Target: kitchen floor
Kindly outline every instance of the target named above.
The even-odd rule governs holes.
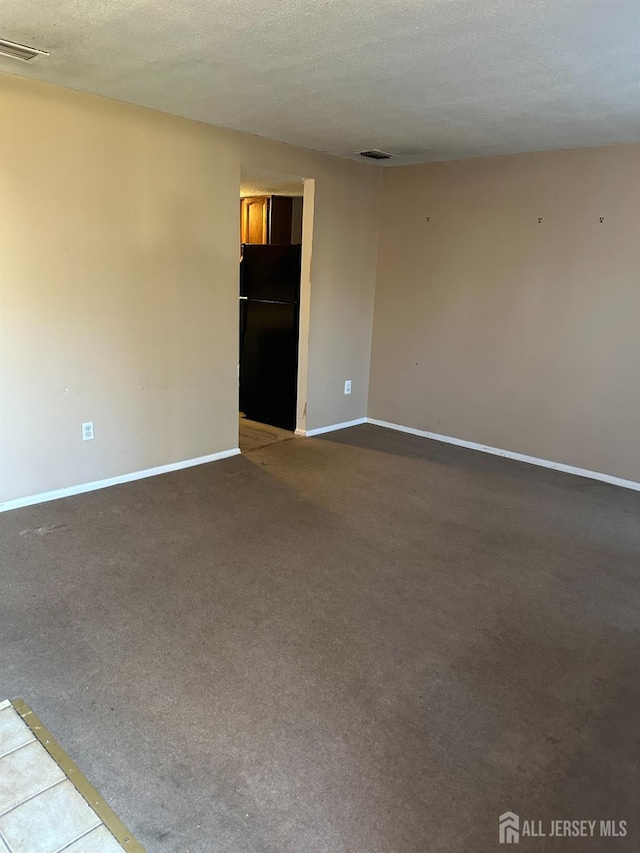
[[[246,418],[241,414],[239,420],[239,445],[240,449],[244,454],[282,441],[286,441],[295,438],[294,432],[288,430],[250,420]]]
[[[95,812],[31,730],[9,700],[0,701],[0,853],[103,853],[122,853],[123,849]]]
[[[590,819],[628,822],[625,837],[523,837],[521,847],[533,853],[638,853],[637,799],[638,665],[640,650],[640,493],[366,424],[319,437],[282,441],[220,461],[0,515],[0,679],[3,696],[24,698],[149,853],[499,853],[498,817],[508,811],[532,821]]]

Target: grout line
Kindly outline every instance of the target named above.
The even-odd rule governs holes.
[[[66,781],[70,781],[65,777],[55,782],[23,800],[0,814],[0,818],[2,818],[14,811],[23,805],[33,800],[42,794],[50,790]]]
[[[0,755],[0,760],[16,752],[26,746],[37,741],[36,740],[35,735],[31,740],[24,743]]]
[[[53,853],[63,853],[63,851],[67,850],[74,844],[78,841],[84,838],[97,829],[101,826],[105,826],[98,818],[98,822],[92,827],[90,829],[83,832],[71,841],[56,849]]]
[[[1,830],[0,831],[0,841],[1,849],[2,851],[6,851],[6,853],[12,853],[11,848],[10,848],[8,843]]]
[[[3,710],[12,706],[10,700],[7,699],[0,702],[0,710]]]
[[[32,731],[54,761],[65,775],[65,777],[85,800],[122,848],[133,853],[146,853],[143,847],[135,838],[95,788],[91,784],[73,761],[57,742],[28,705],[21,699],[13,699],[11,704]]]

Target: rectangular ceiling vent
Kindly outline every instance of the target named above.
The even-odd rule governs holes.
[[[372,149],[359,152],[360,156],[370,159],[377,160],[386,160],[396,156],[378,149]]]
[[[26,62],[32,62],[43,56],[50,56],[48,52],[9,41],[0,38],[0,56],[2,56]]]

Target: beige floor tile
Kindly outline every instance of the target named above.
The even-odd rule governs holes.
[[[65,778],[64,774],[40,743],[36,741],[24,746],[0,759],[0,815],[57,782]]]
[[[64,853],[122,853],[122,848],[105,826],[99,826],[81,839],[71,845],[65,849]]]
[[[242,452],[245,453],[282,441],[294,439],[294,433],[284,429],[253,421],[241,417],[239,423],[239,446]]]
[[[0,830],[13,853],[53,853],[86,833],[100,823],[96,815],[69,781],[64,781],[14,809],[0,818]]]
[[[0,758],[9,752],[25,744],[35,740],[34,735],[18,714],[13,707],[9,706],[0,711]]]

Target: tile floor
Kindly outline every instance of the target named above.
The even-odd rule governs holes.
[[[246,419],[241,413],[239,421],[239,446],[242,453],[247,453],[261,448],[266,446],[288,440],[294,439],[294,433],[288,430]]]
[[[0,853],[100,853],[121,853],[123,849],[36,737],[8,700],[0,701]]]

